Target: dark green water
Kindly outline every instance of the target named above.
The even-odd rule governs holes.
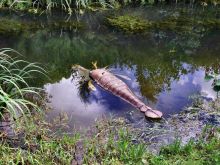
[[[91,61],[97,61],[99,67],[109,66],[111,72],[128,76],[132,80],[124,80],[135,93],[139,97],[147,104],[162,111],[167,118],[170,114],[179,113],[183,108],[191,103],[190,97],[198,93],[208,100],[217,98],[217,91],[213,89],[212,80],[209,81],[205,80],[205,74],[212,72],[219,73],[220,45],[220,25],[207,24],[207,20],[213,19],[219,21],[220,14],[217,8],[204,10],[200,9],[166,7],[148,8],[125,9],[120,11],[114,11],[91,13],[86,13],[82,15],[74,15],[68,18],[61,13],[54,13],[53,15],[31,16],[27,14],[11,13],[4,11],[0,12],[1,17],[25,23],[34,23],[41,26],[33,30],[22,31],[18,33],[6,33],[0,35],[0,48],[7,47],[13,48],[23,54],[25,59],[34,62],[39,62],[45,67],[51,80],[39,78],[35,79],[33,84],[44,87],[48,93],[48,96],[52,110],[47,117],[52,118],[61,112],[67,113],[70,119],[69,125],[79,127],[86,127],[95,121],[96,118],[112,114],[118,116],[125,116],[132,111],[136,111],[140,118],[145,116],[123,101],[98,87],[95,92],[88,92],[85,90],[79,90],[76,79],[72,79],[70,69],[72,64],[79,64],[89,69],[92,68]],[[106,25],[105,16],[120,15],[122,14],[132,14],[147,20],[156,21],[164,20],[171,17],[179,21],[174,25],[155,28],[151,29],[148,33],[134,35],[126,34]],[[56,27],[54,23],[64,19],[71,21],[79,20],[85,26],[82,29],[64,25]],[[168,25],[173,24],[170,21]]]

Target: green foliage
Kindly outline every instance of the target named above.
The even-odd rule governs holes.
[[[31,7],[32,3],[32,0],[23,0],[25,1],[17,0],[2,0],[0,3],[0,8],[5,6],[7,7],[14,8],[19,10],[23,10]]]
[[[21,124],[16,129],[25,133],[25,136],[17,139],[18,144],[10,143],[4,139],[1,139],[0,151],[0,158],[1,156],[0,164],[8,164],[8,163],[13,165],[18,164],[34,164],[41,165],[48,164],[46,165],[61,164],[70,164],[73,158],[75,150],[75,145],[79,138],[78,133],[72,136],[62,135],[57,135],[56,132],[51,132],[52,127],[56,126],[60,128],[61,126],[56,123],[51,124],[44,121],[44,116],[41,114],[37,114],[33,115],[29,115],[27,120],[25,121],[21,118],[18,119]],[[19,147],[15,147],[14,145],[19,145]]]
[[[64,123],[47,123],[41,115],[36,114],[34,115],[30,115],[28,119],[28,125],[22,126],[16,129],[25,132],[24,140],[22,148],[9,145],[6,141],[1,141],[0,150],[3,152],[0,152],[0,164],[45,164],[70,164],[74,159],[77,152],[77,158],[82,157],[84,164],[100,164],[107,165],[124,164],[128,165],[137,164],[147,164],[156,165],[160,164],[164,165],[173,164],[178,164],[182,165],[191,164],[220,164],[220,131],[218,128],[210,127],[206,127],[204,131],[200,136],[200,140],[198,141],[191,140],[187,144],[183,145],[180,140],[176,140],[173,144],[162,147],[160,152],[157,156],[151,153],[147,150],[147,146],[142,140],[133,140],[138,138],[138,132],[132,131],[129,126],[119,120],[115,120],[101,121],[101,123],[97,123],[97,131],[94,135],[84,136],[80,136],[77,134],[70,136],[59,134],[55,131]],[[79,142],[82,144],[79,148]],[[23,123],[22,119],[18,120]]]
[[[33,63],[30,63],[23,60],[14,59],[7,55],[6,53],[12,52],[16,53],[18,53],[10,49],[0,49],[0,112],[1,116],[4,112],[8,112],[15,118],[19,117],[17,115],[21,115],[25,116],[26,114],[31,112],[31,107],[37,110],[39,110],[37,106],[26,98],[27,95],[38,95],[37,88],[31,87],[28,85],[27,80],[31,79],[33,78],[33,74],[36,73],[44,74],[44,70],[40,67]]]
[[[197,165],[204,164],[219,164],[220,162],[220,151],[219,149],[220,145],[220,141],[219,137],[220,133],[218,129],[214,128],[215,129],[211,128],[204,134],[210,138],[206,139],[202,138],[197,142],[196,142],[192,140],[185,145],[181,145],[179,141],[176,141],[175,143],[168,146],[162,148],[159,155],[154,157],[151,160],[152,164],[178,164],[182,165],[191,164],[199,164]]]
[[[101,162],[104,164],[142,164],[142,159],[145,155],[146,149],[144,144],[142,143],[138,144],[134,144],[132,141],[132,137],[127,129],[120,129],[114,134],[113,132],[107,135],[107,139],[108,140],[103,143],[98,139],[93,139],[88,141],[86,147],[88,150],[84,157],[84,160],[86,164],[95,164],[99,162]]]

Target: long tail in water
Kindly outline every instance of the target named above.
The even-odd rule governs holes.
[[[142,112],[144,112],[146,117],[153,118],[161,118],[163,114],[159,111],[158,110],[154,110],[146,105],[139,99],[138,99],[125,83],[121,80],[105,69],[95,69],[91,71],[90,70],[89,76],[100,86],[106,90],[119,97],[127,102],[133,106],[138,109]]]

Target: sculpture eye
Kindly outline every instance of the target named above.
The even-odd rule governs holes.
[[[102,72],[102,74],[103,76],[105,72]]]

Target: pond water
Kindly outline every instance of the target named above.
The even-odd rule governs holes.
[[[98,118],[112,115],[126,117],[132,110],[143,119],[144,115],[125,102],[100,88],[96,84],[96,91],[88,91],[87,89],[79,87],[77,79],[73,79],[71,75],[71,64],[78,64],[88,69],[92,69],[91,61],[98,61],[98,67],[108,66],[112,73],[124,75],[132,80],[124,80],[135,94],[147,104],[163,112],[165,117],[179,112],[192,101],[191,96],[200,94],[208,100],[216,99],[218,91],[212,87],[213,80],[207,80],[207,74],[212,72],[219,73],[220,47],[220,24],[207,24],[206,19],[214,19],[219,22],[220,15],[218,9],[205,9],[207,10],[185,7],[178,8],[168,7],[146,7],[144,8],[129,8],[118,11],[107,11],[91,13],[78,14],[68,17],[61,13],[55,13],[51,15],[32,16],[29,14],[16,13],[5,11],[1,11],[0,18],[8,19],[24,23],[31,27],[34,23],[39,26],[31,30],[25,30],[18,33],[9,33],[0,35],[0,48],[7,47],[13,48],[23,54],[25,59],[34,62],[38,62],[42,64],[48,72],[50,79],[39,77],[32,82],[32,84],[43,87],[48,94],[49,105],[53,108],[48,114],[48,118],[52,119],[60,113],[63,112],[67,113],[70,120],[69,127],[88,127]],[[171,21],[164,27],[153,28],[144,34],[128,34],[118,31],[116,28],[110,27],[106,24],[106,16],[131,14],[146,20],[156,21],[160,21],[174,16],[177,21],[174,26]],[[71,25],[66,25],[62,20],[69,22],[78,20],[82,24],[83,28],[76,27]],[[60,24],[55,22],[63,22]]]

